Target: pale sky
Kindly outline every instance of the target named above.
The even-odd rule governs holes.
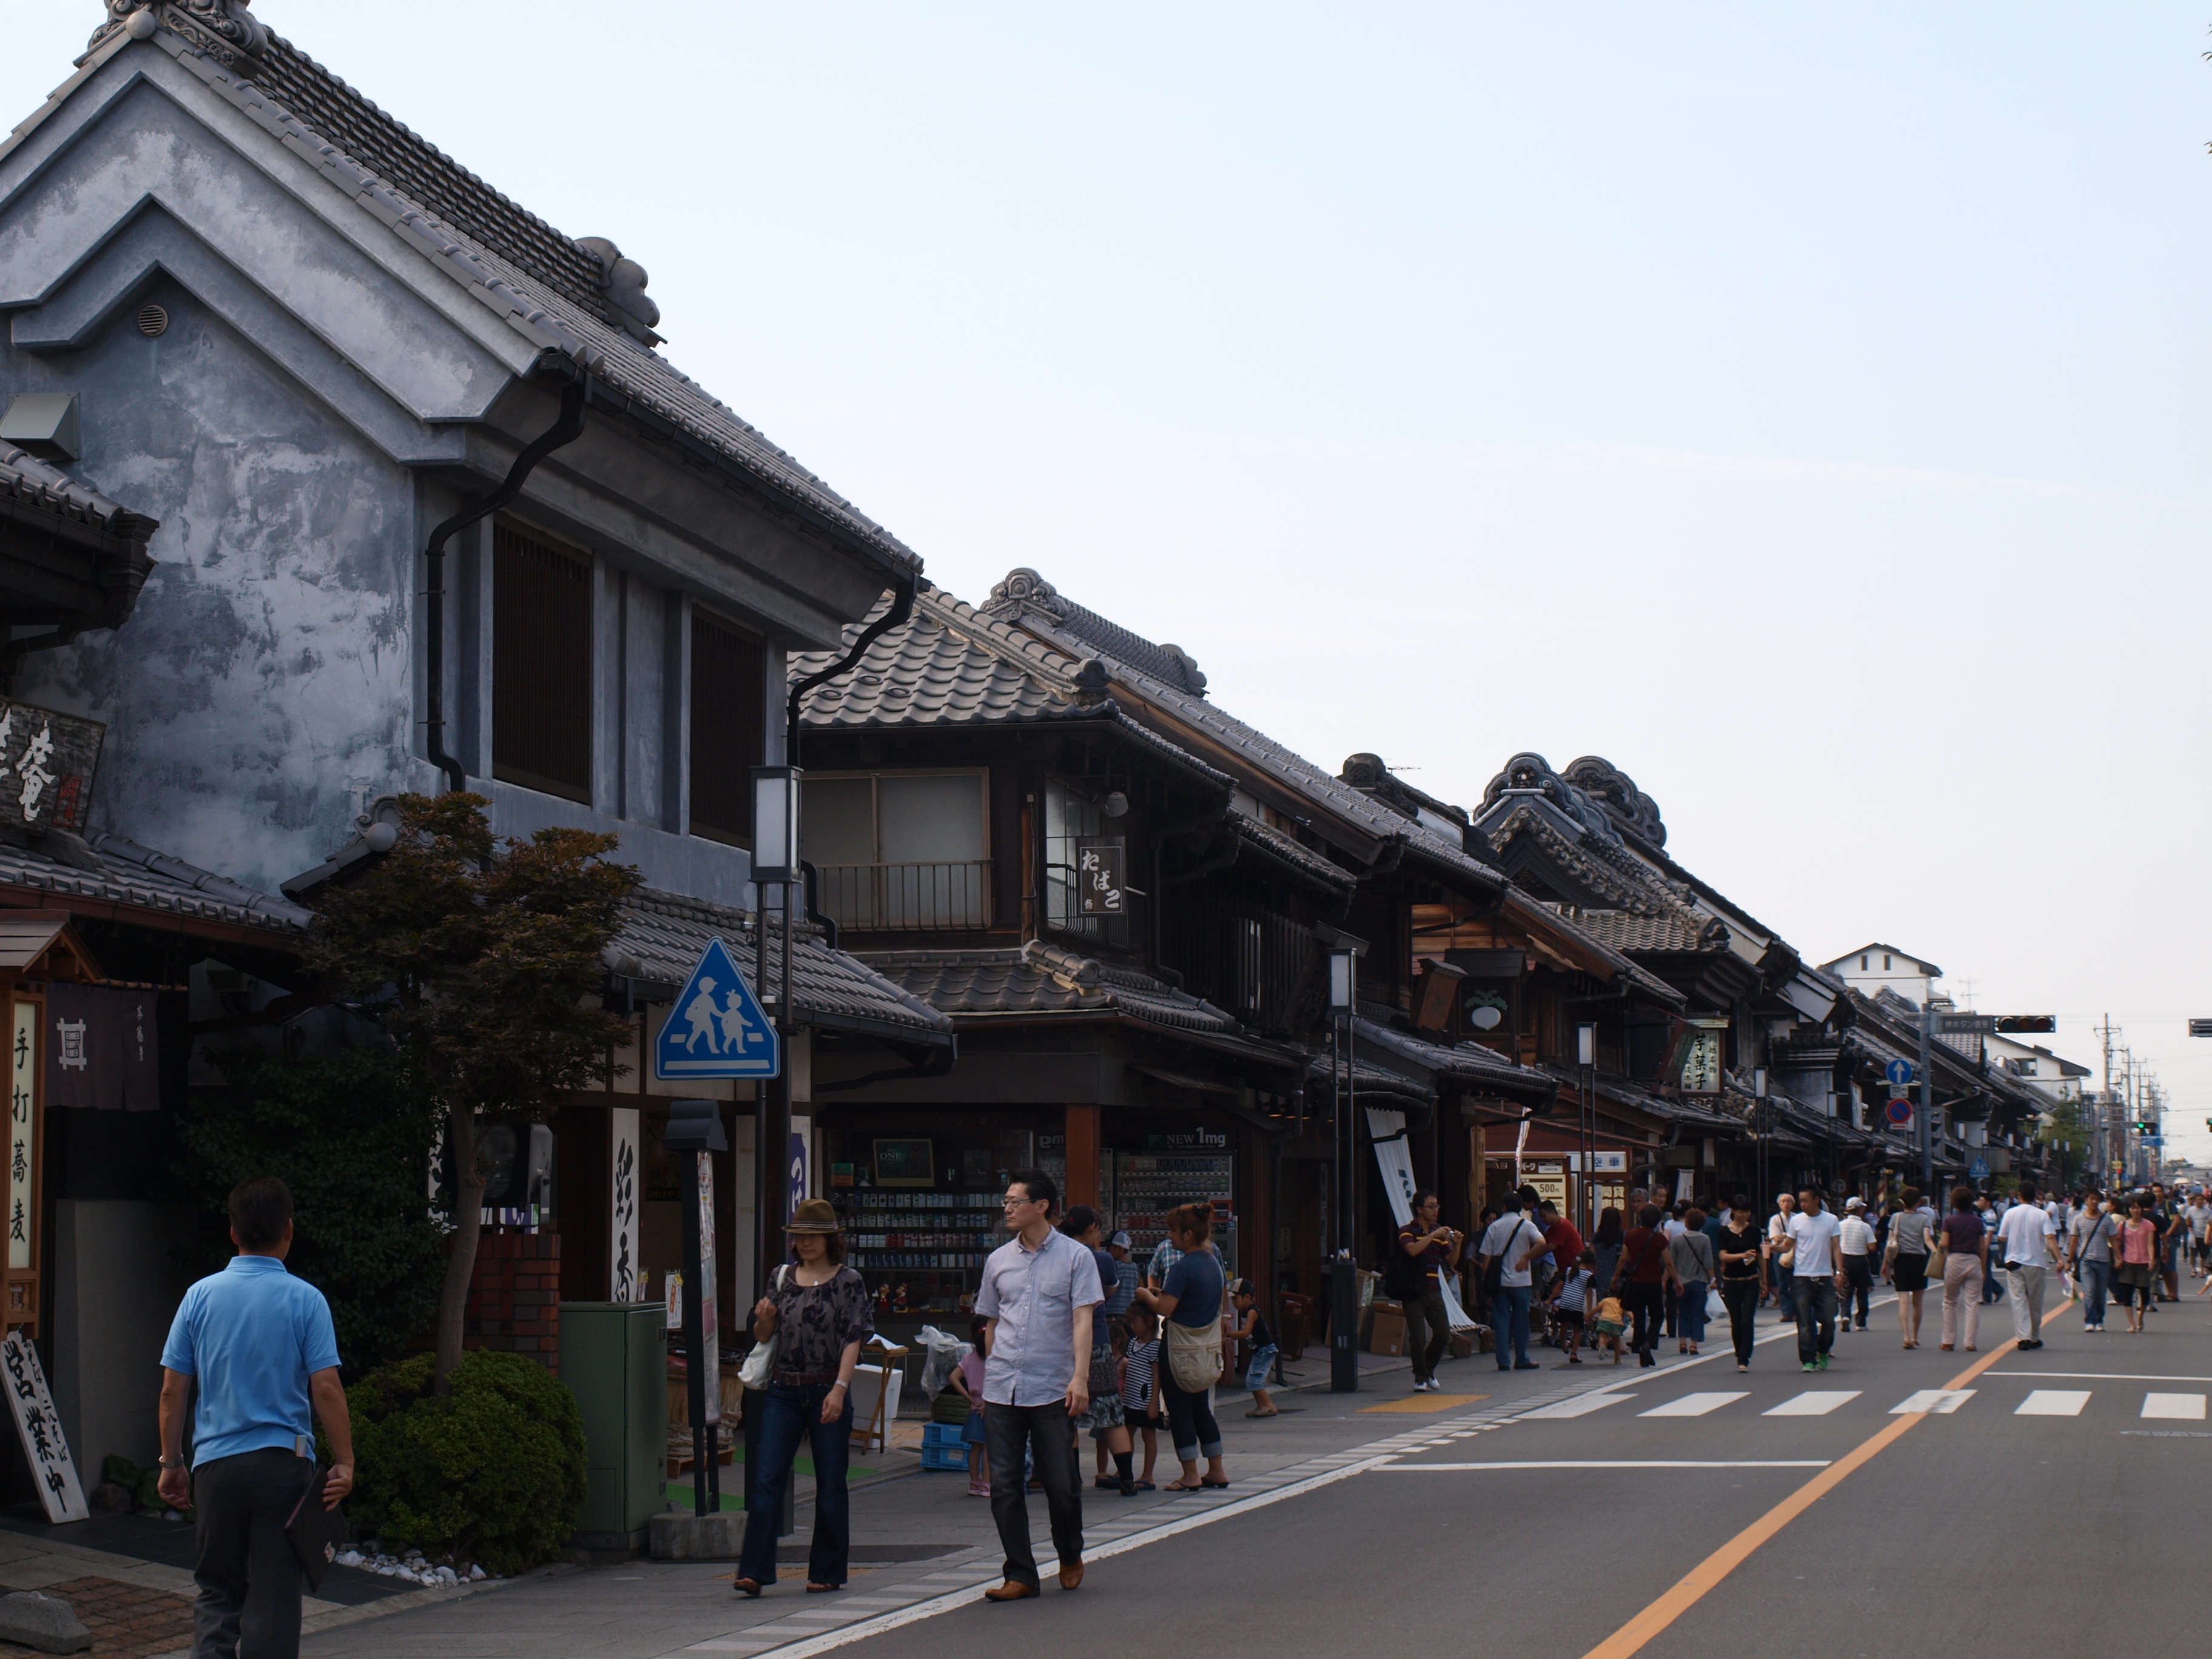
[[[1223,705],[1328,765],[1374,749],[1428,792],[1469,804],[1511,753],[1607,756],[1658,799],[1675,856],[1818,962],[1878,938],[1936,961],[1981,1010],[2059,1014],[2058,1051],[2094,1065],[2106,1012],[2173,1094],[2176,1150],[2212,1158],[2212,1042],[2190,1042],[2185,1017],[2212,1012],[2200,951],[2212,904],[2191,851],[2212,801],[2197,751],[2206,693],[2207,340],[2195,318],[2212,260],[2212,67],[2202,5],[1427,6],[768,6],[696,0],[510,6],[262,0],[254,13],[506,192],[574,235],[607,234],[649,270],[671,359],[921,552],[934,581],[972,600],[1021,563],[1128,626],[1192,652]],[[8,0],[0,108],[15,120],[63,77],[102,10],[94,0]]]

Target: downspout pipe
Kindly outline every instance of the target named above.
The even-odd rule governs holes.
[[[444,741],[445,560],[447,543],[456,534],[505,507],[519,497],[532,470],[546,455],[578,438],[583,431],[589,398],[588,378],[580,376],[562,388],[561,413],[553,425],[518,454],[503,482],[489,494],[439,525],[432,532],[426,548],[427,651],[426,673],[427,759],[445,774],[448,792],[459,793],[466,787],[466,773],[461,763],[447,750]]]
[[[845,674],[857,665],[877,638],[910,618],[920,578],[910,573],[894,582],[894,602],[885,614],[862,631],[846,657],[793,684],[787,697],[786,764],[795,768],[800,765],[801,721],[800,712],[804,697],[817,686]]]

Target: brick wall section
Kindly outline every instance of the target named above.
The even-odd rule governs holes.
[[[525,1353],[558,1374],[561,1237],[556,1233],[485,1233],[480,1237],[467,1311],[465,1345]]]

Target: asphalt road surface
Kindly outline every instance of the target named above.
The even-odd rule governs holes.
[[[2014,1637],[2047,1654],[2088,1654],[2124,1633],[2134,1651],[2181,1652],[2201,1621],[2194,1583],[2202,1529],[2191,1522],[2212,1464],[2212,1306],[2185,1279],[2185,1301],[2157,1310],[2145,1334],[2130,1335],[2116,1306],[2102,1334],[2083,1332],[2079,1304],[2058,1306],[2039,1351],[2014,1351],[2008,1302],[1983,1309],[1980,1352],[1939,1351],[1940,1297],[1930,1293],[1922,1347],[1903,1351],[1893,1309],[1876,1308],[1869,1331],[1840,1336],[1830,1370],[1808,1376],[1770,1313],[1751,1371],[1739,1375],[1720,1326],[1703,1359],[1594,1373],[1599,1391],[1487,1427],[1468,1410],[1398,1422],[1419,1436],[1344,1479],[1095,1563],[1082,1589],[1002,1606],[969,1601],[891,1630],[854,1629],[836,1649],[858,1659],[964,1659],[1008,1647],[1060,1655],[1127,1645],[1182,1653],[1338,1656],[1362,1649],[1511,1652],[1519,1659],[1695,1659],[1807,1643],[1827,1656],[1979,1651]]]

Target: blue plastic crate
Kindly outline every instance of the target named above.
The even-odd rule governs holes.
[[[926,1471],[964,1472],[968,1467],[964,1446],[925,1444],[921,1450],[921,1467]]]
[[[963,1438],[964,1425],[957,1425],[933,1422],[925,1425],[923,1442],[924,1447],[963,1447]]]

